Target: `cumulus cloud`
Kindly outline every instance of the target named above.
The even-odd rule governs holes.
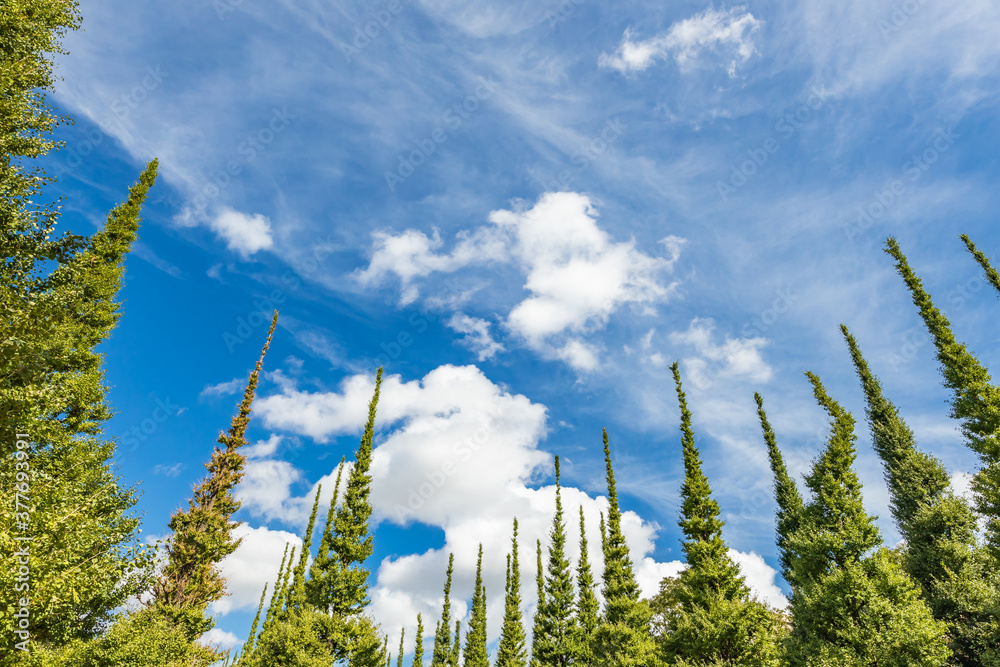
[[[400,278],[403,304],[412,302],[419,295],[414,279],[436,272],[453,272],[469,265],[492,261],[515,263],[525,274],[524,288],[530,295],[512,307],[504,319],[504,327],[545,358],[564,360],[578,370],[592,370],[598,366],[598,349],[580,336],[605,327],[610,316],[624,305],[642,306],[644,314],[654,314],[653,305],[666,300],[677,287],[677,282],[665,284],[663,279],[678,258],[685,239],[670,235],[661,240],[667,257],[654,257],[637,250],[634,240],[615,242],[597,223],[598,213],[587,196],[571,192],[545,193],[533,207],[521,204],[510,210],[495,210],[488,217],[492,226],[461,234],[453,252],[439,253],[442,242],[436,231],[433,237],[412,229],[397,235],[376,233],[370,265],[355,276],[362,285],[377,284],[391,274]],[[460,319],[466,315],[457,313],[458,319],[478,334],[483,325]],[[486,339],[479,338],[485,350],[491,349]]]
[[[790,603],[776,583],[777,571],[766,563],[762,556],[754,552],[744,553],[730,548],[727,553],[731,559],[739,565],[748,585],[759,600],[775,608],[783,609]]]
[[[397,235],[384,232],[375,232],[371,259],[367,268],[355,273],[354,277],[363,286],[379,285],[388,274],[395,274],[401,282],[400,306],[411,304],[419,295],[419,289],[412,283],[415,278],[424,277],[433,272],[453,272],[473,262],[505,259],[505,250],[501,240],[488,229],[483,228],[472,234],[460,231],[455,249],[450,254],[440,254],[436,252],[443,244],[437,229],[433,230],[433,236],[429,237],[421,231],[409,229]]]
[[[238,252],[244,260],[261,250],[270,249],[273,245],[270,222],[266,216],[260,214],[250,215],[228,208],[223,208],[221,212],[209,221],[209,227],[221,238],[226,241],[228,249]]]
[[[504,349],[503,345],[493,339],[489,331],[490,324],[485,320],[469,316],[463,313],[456,312],[448,322],[447,326],[460,333],[467,334],[462,342],[476,353],[480,362],[491,358]]]
[[[240,546],[220,562],[220,570],[226,581],[226,590],[228,595],[212,603],[211,608],[213,613],[225,614],[232,610],[256,608],[265,583],[269,583],[267,602],[270,598],[284,550],[287,544],[290,551],[293,546],[300,552],[302,541],[298,536],[286,531],[272,530],[265,527],[254,528],[242,523],[232,530],[233,537],[242,540]]]
[[[276,434],[271,434],[267,440],[257,442],[251,445],[246,446],[241,450],[243,455],[248,459],[266,458],[272,456],[281,443],[282,439],[280,435]]]
[[[738,338],[734,339],[727,337],[720,345],[714,342],[714,320],[703,318],[693,318],[686,332],[675,332],[670,335],[670,340],[675,344],[690,346],[695,349],[697,356],[688,357],[683,360],[686,374],[699,389],[707,388],[720,376],[743,376],[759,382],[769,381],[773,370],[764,360],[760,351],[769,341],[765,338]]]
[[[666,32],[646,40],[633,41],[631,30],[626,30],[622,42],[613,54],[602,54],[599,59],[600,66],[617,70],[625,74],[647,69],[657,60],[674,59],[681,71],[689,70],[702,52],[707,50],[721,54],[730,59],[726,70],[734,78],[738,64],[746,62],[754,52],[753,35],[762,23],[743,7],[734,7],[727,11],[710,8],[701,13],[673,24]]]
[[[662,285],[661,275],[670,270],[679,253],[680,243],[675,236],[663,240],[671,256],[667,258],[652,257],[637,250],[633,241],[616,243],[597,224],[597,212],[588,197],[574,192],[547,193],[531,209],[493,211],[488,219],[513,237],[516,254],[526,273],[525,287],[532,295],[513,308],[507,318],[508,327],[525,338],[533,348],[542,349],[547,338],[566,331],[581,332],[590,327],[602,327],[612,312],[622,305],[630,303],[649,304],[665,300],[674,287]]]
[[[454,553],[453,614],[465,617],[474,582],[478,545],[484,547],[484,579],[488,592],[489,640],[498,637],[502,615],[504,576],[513,518],[518,517],[523,600],[529,617],[534,611],[534,544],[539,539],[546,550],[555,507],[555,485],[536,486],[539,479],[551,473],[552,456],[538,447],[546,432],[547,408],[497,386],[474,366],[441,366],[417,381],[403,382],[398,375],[383,379],[379,410],[383,432],[377,440],[371,462],[373,521],[405,525],[414,522],[441,528],[444,544],[420,553],[388,557],[375,566],[376,582],[370,592],[373,615],[390,634],[390,643],[397,643],[400,626],[412,637],[418,612],[431,619],[440,614],[442,585],[449,553]],[[337,392],[302,393],[287,381],[281,388],[281,410],[263,410],[265,423],[279,418],[283,428],[302,435],[360,433],[367,414],[366,403],[375,388],[372,376],[360,375],[345,379]],[[658,562],[652,556],[659,527],[629,510],[622,514],[622,528],[631,551],[637,580],[645,597],[656,593],[662,577],[678,573],[684,566],[680,561]],[[601,514],[608,515],[608,498],[565,485],[562,490],[569,556],[574,562],[579,556],[579,510],[583,509],[594,574],[599,580],[603,567],[598,527]],[[292,494],[292,479],[299,479],[278,465],[271,484],[264,486],[251,479],[252,489],[240,489],[245,502],[271,506],[271,517],[303,525],[317,484],[332,488],[333,471],[316,482],[306,495]],[[768,592],[775,573],[752,554],[745,559],[752,567],[751,585]],[[331,426],[317,432],[317,405]],[[592,445],[599,451],[601,438],[595,437]]]

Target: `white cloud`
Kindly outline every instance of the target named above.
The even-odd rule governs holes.
[[[264,458],[272,456],[281,443],[282,439],[280,435],[272,434],[266,441],[259,441],[251,445],[245,446],[242,450],[242,454],[248,459]]]
[[[270,249],[273,245],[270,222],[266,216],[260,214],[250,215],[226,207],[209,222],[209,227],[225,240],[228,248],[240,254],[243,259],[247,259],[258,251]]]
[[[242,523],[231,531],[234,537],[242,540],[239,547],[220,562],[220,570],[226,581],[226,590],[228,595],[212,603],[211,608],[213,613],[226,614],[230,611],[240,609],[256,609],[265,583],[269,584],[265,608],[271,594],[285,547],[289,544],[299,552],[302,543],[300,537],[286,531],[272,530],[265,527],[254,528]]]
[[[212,385],[208,385],[203,388],[199,394],[199,397],[204,397],[227,396],[235,394],[245,387],[247,382],[247,378],[234,378],[233,380]]]
[[[951,475],[950,481],[952,492],[971,503],[975,501],[974,493],[971,484],[973,476],[971,474],[960,472],[956,472]]]
[[[197,639],[198,643],[204,646],[213,647],[223,650],[230,650],[242,645],[243,641],[234,634],[216,627],[214,627]]]
[[[373,519],[403,524],[418,522],[442,529],[444,544],[421,553],[389,557],[374,567],[378,581],[371,591],[372,612],[390,635],[390,643],[398,642],[398,629],[404,626],[412,639],[417,611],[432,619],[440,614],[441,590],[449,551],[456,557],[453,593],[456,615],[463,616],[472,592],[478,544],[484,547],[484,577],[489,594],[489,637],[498,637],[502,615],[505,556],[509,549],[512,518],[519,518],[523,597],[530,614],[533,606],[534,543],[537,538],[546,547],[554,509],[554,485],[533,488],[535,479],[550,473],[551,456],[537,447],[546,430],[546,408],[520,395],[508,393],[473,366],[441,366],[418,381],[402,382],[397,375],[384,378],[379,408],[381,426],[394,425],[378,442],[371,459]],[[303,434],[317,432],[316,405],[325,406],[324,418],[340,432],[357,432],[362,428],[373,387],[370,375],[345,379],[338,393],[305,394],[286,384],[280,410],[262,410],[268,422],[280,414],[284,428]],[[677,572],[680,562],[658,563],[651,557],[658,526],[629,511],[623,514],[622,525],[644,594],[654,594],[664,573]],[[599,513],[607,514],[607,499],[572,487],[562,488],[569,537],[567,547],[570,558],[578,558],[578,510],[584,508],[595,577],[599,579],[603,566],[600,552]],[[275,475],[271,485],[254,487],[275,518],[303,523],[311,495],[292,496],[291,475]],[[600,437],[593,438],[594,449],[600,451]],[[329,435],[335,431],[328,426],[322,433]]]
[[[291,463],[270,459],[263,460],[248,460],[245,466],[243,479],[235,490],[235,496],[252,515],[277,518],[286,513],[286,505],[290,499],[291,485],[300,479],[301,474]]]
[[[522,201],[512,210],[496,210],[489,214],[490,227],[459,235],[459,243],[449,255],[437,252],[443,243],[436,231],[433,239],[414,229],[395,235],[376,233],[370,265],[355,276],[363,285],[376,284],[392,273],[400,279],[403,305],[411,302],[419,296],[414,280],[437,272],[452,272],[468,265],[491,261],[515,261],[526,275],[524,287],[531,295],[512,307],[503,324],[530,348],[547,358],[564,360],[579,370],[592,370],[598,366],[597,348],[579,338],[583,334],[605,327],[610,316],[625,304],[642,305],[644,314],[655,314],[652,306],[667,299],[678,284],[663,285],[662,276],[671,271],[685,240],[671,235],[661,240],[669,257],[653,257],[636,249],[634,240],[615,242],[597,223],[597,212],[588,196],[570,192],[545,193],[530,209]],[[477,331],[470,321],[458,319]],[[484,351],[491,349],[483,338]]]
[[[762,359],[761,350],[769,341],[765,338],[740,338],[734,339],[726,337],[724,342],[720,344],[713,343],[714,333],[714,323],[711,319],[693,318],[686,332],[674,332],[669,336],[672,343],[694,347],[699,356],[684,358],[685,373],[698,388],[703,389],[713,384],[715,379],[721,376],[745,376],[755,381],[762,382],[769,380],[772,374],[772,368]]]
[[[489,331],[489,322],[479,318],[471,317],[463,313],[456,312],[448,322],[447,326],[460,333],[466,334],[463,343],[477,353],[479,362],[492,358],[495,354],[504,350],[503,345],[493,339]]]
[[[526,339],[530,347],[542,351],[548,338],[566,331],[579,332],[604,326],[612,312],[622,305],[630,303],[650,304],[665,300],[674,286],[663,286],[659,280],[661,274],[670,270],[680,248],[675,236],[663,240],[672,254],[669,259],[651,257],[636,250],[634,241],[616,243],[596,224],[597,213],[588,197],[574,192],[546,193],[531,209],[493,211],[489,220],[511,234],[515,240],[515,252],[526,273],[525,287],[532,295],[514,307],[506,318],[508,327]]]
[[[754,52],[752,37],[762,23],[748,12],[745,7],[735,7],[727,11],[708,9],[701,13],[673,24],[665,33],[644,41],[632,41],[631,30],[626,30],[622,42],[613,55],[601,54],[598,65],[626,73],[648,69],[657,59],[673,58],[682,71],[689,69],[702,51],[707,50],[723,52],[732,58],[726,67],[730,75],[734,77],[737,65],[746,62]]]
[[[450,254],[444,255],[435,253],[442,245],[438,230],[433,230],[433,238],[417,230],[409,229],[397,235],[384,232],[375,232],[371,259],[367,268],[354,274],[355,279],[363,286],[378,285],[390,274],[395,274],[401,282],[401,292],[400,306],[412,303],[419,295],[418,288],[411,283],[415,278],[424,277],[433,272],[453,272],[473,262],[504,259],[506,253],[500,239],[487,228],[482,228],[472,235],[460,231],[458,245]]]
[[[557,351],[556,356],[564,361],[577,371],[588,372],[596,370],[599,366],[598,353],[597,349],[593,346],[577,338],[570,338],[562,348]]]
[[[747,584],[760,601],[764,602],[772,607],[780,609],[787,607],[789,602],[775,582],[778,572],[764,561],[763,557],[754,552],[744,553],[730,548],[727,553],[733,561],[738,564],[745,577]]]

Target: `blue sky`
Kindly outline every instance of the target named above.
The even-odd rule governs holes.
[[[160,158],[160,172],[128,270],[121,324],[104,347],[121,475],[141,483],[145,535],[163,536],[170,512],[186,500],[264,342],[267,314],[276,303],[281,314],[249,436],[253,446],[241,488],[244,546],[225,563],[233,595],[218,604],[214,641],[243,641],[263,583],[273,577],[285,542],[299,540],[317,483],[328,499],[337,462],[356,448],[378,364],[386,367],[373,468],[377,524],[372,583],[373,612],[397,646],[399,628],[438,617],[447,552],[456,552],[455,598],[471,599],[477,544],[484,542],[491,640],[499,633],[502,581],[512,516],[520,518],[524,581],[534,581],[533,542],[547,534],[553,509],[552,454],[563,457],[564,498],[572,519],[583,506],[592,543],[604,492],[601,427],[610,433],[632,554],[645,592],[679,568],[678,492],[683,473],[670,362],[680,360],[705,468],[726,520],[725,536],[757,593],[777,605],[788,588],[776,572],[771,481],[752,396],[760,390],[791,468],[800,479],[821,446],[827,423],[802,373],[811,369],[860,421],[857,469],[887,545],[897,543],[880,469],[863,422],[863,402],[838,325],[847,323],[923,446],[942,458],[961,490],[976,467],[948,415],[930,343],[882,245],[893,234],[963,339],[988,363],[999,349],[990,324],[996,299],[957,237],[966,232],[992,257],[1000,242],[995,230],[1000,7],[990,2],[754,2],[740,6],[658,2],[397,0],[373,3],[245,0],[128,4],[83,0],[84,31],[68,35],[54,102],[77,122],[58,131],[66,147],[45,160],[64,202],[63,225],[78,232],[94,230],[150,158]]]

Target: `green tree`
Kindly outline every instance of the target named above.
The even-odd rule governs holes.
[[[404,640],[405,642],[405,627],[401,628],[401,632],[400,641],[397,658],[397,667],[403,667],[403,663],[405,650]]]
[[[314,607],[332,613],[334,598],[337,594],[337,576],[339,572],[337,553],[332,550],[333,534],[333,520],[336,514],[337,503],[342,475],[346,457],[342,457],[337,469],[334,492],[331,498],[317,555],[310,567],[309,576],[305,582],[305,589],[307,602]]]
[[[455,630],[453,635],[454,639],[449,656],[449,667],[458,667],[461,659],[461,621],[457,619],[455,622]]]
[[[196,489],[187,509],[175,511],[169,524],[172,534],[166,545],[167,563],[153,590],[153,606],[173,624],[181,626],[193,641],[213,626],[214,622],[205,615],[208,605],[225,594],[225,583],[217,564],[238,547],[241,541],[232,537],[232,529],[238,525],[230,520],[240,505],[231,492],[242,478],[246,458],[238,451],[246,444],[245,433],[248,425],[258,379],[279,316],[275,312],[261,356],[251,374],[241,402],[228,432],[220,434],[218,441],[224,448],[215,447],[210,463],[205,464],[209,474]]]
[[[52,129],[69,119],[57,116],[46,102],[55,80],[51,54],[65,53],[60,42],[67,31],[80,28],[79,4],[71,0],[0,1],[0,266],[0,439],[5,460],[14,450],[18,432],[27,434],[28,447],[16,466],[0,466],[0,483],[12,490],[17,474],[26,475],[30,496],[32,643],[37,648],[61,646],[74,638],[92,637],[101,631],[124,601],[149,585],[145,575],[153,555],[138,541],[139,520],[129,514],[138,497],[110,468],[116,445],[101,435],[103,424],[110,417],[98,344],[107,338],[120,318],[116,299],[125,258],[136,236],[141,206],[156,177],[156,160],[147,165],[125,202],[111,211],[103,228],[89,238],[73,234],[55,234],[60,207],[39,204],[41,192],[54,180],[32,161],[61,145],[51,139]],[[0,608],[13,608],[14,534],[20,530],[13,503],[0,508]],[[0,630],[5,637],[13,637],[12,614],[4,614]]]
[[[911,293],[912,299],[934,341],[945,386],[952,391],[951,416],[959,420],[967,446],[979,455],[982,466],[973,478],[972,485],[978,510],[986,519],[987,544],[995,558],[1000,562],[1000,389],[992,383],[988,371],[965,346],[956,340],[947,317],[937,308],[910,267],[896,240],[888,238],[885,251],[895,259],[897,271],[904,280]]]
[[[463,667],[489,667],[489,659],[487,649],[487,642],[486,593],[482,578],[482,544],[479,544],[476,577],[471,613],[464,652]],[[459,629],[456,628],[456,647],[458,644]],[[457,667],[457,658],[454,663],[454,667]]]
[[[584,514],[582,505],[579,509],[580,555],[577,568],[577,594],[572,639],[574,662],[581,665],[590,665],[593,661],[593,638],[600,621],[599,614],[599,603],[595,594],[595,584],[589,560]]]
[[[366,612],[369,570],[363,564],[373,551],[373,537],[369,534],[368,523],[372,510],[370,499],[371,476],[369,471],[374,437],[374,426],[382,376],[382,367],[376,373],[375,391],[368,407],[368,418],[349,476],[342,503],[338,508],[337,502],[344,459],[338,467],[337,478],[317,556],[312,565],[308,579],[299,579],[312,537],[305,539],[303,553],[286,602],[297,613],[287,614],[280,620],[297,627],[283,630],[286,635],[295,636],[302,628],[317,633],[316,639],[326,648],[328,661],[348,662],[355,667],[383,667],[388,658],[385,636]],[[308,530],[310,536],[316,512],[317,495]],[[276,652],[269,660],[278,661],[281,654]]]
[[[723,521],[719,517],[719,506],[712,496],[708,479],[704,474],[691,423],[691,416],[682,387],[678,363],[671,365],[681,413],[680,425],[685,476],[681,489],[682,509],[679,525],[685,537],[682,545],[688,567],[682,571],[675,587],[666,589],[676,600],[675,608],[660,616],[668,629],[660,635],[660,652],[667,662],[681,660],[695,664],[760,665],[776,666],[778,662],[777,628],[772,614],[766,605],[752,598],[739,567],[728,555],[728,548],[722,536]]]
[[[139,541],[139,520],[130,513],[139,497],[133,488],[123,484],[111,466],[116,444],[102,435],[103,423],[110,417],[101,365],[103,358],[94,348],[112,332],[119,318],[116,297],[123,269],[122,262],[136,236],[141,206],[157,172],[154,160],[131,189],[126,202],[110,212],[106,224],[70,257],[45,256],[57,263],[46,275],[20,275],[19,262],[0,259],[0,304],[4,325],[0,338],[0,430],[4,460],[17,462],[0,467],[0,481],[5,489],[18,489],[29,498],[30,516],[20,515],[13,498],[0,511],[0,608],[14,608],[14,553],[24,546],[13,537],[30,535],[32,628],[31,641],[37,647],[59,647],[74,638],[94,637],[127,599],[147,588],[152,552]],[[0,631],[7,637],[15,636],[12,613],[0,618]],[[18,247],[17,230],[5,229],[4,237],[9,247]]]
[[[532,643],[531,652],[531,663],[532,667],[537,667],[541,666],[539,652],[542,644],[543,631],[541,627],[545,605],[545,597],[544,574],[542,559],[542,551],[540,539],[536,539],[536,594],[537,600],[535,613],[533,619]]]
[[[450,632],[450,596],[453,572],[454,554],[450,552],[444,590],[444,598],[441,618],[435,636],[431,663],[431,667],[443,667],[450,662],[451,639]]]
[[[754,395],[765,442],[768,448],[769,461],[774,478],[774,490],[778,506],[776,532],[776,543],[779,549],[779,555],[783,576],[789,584],[793,583],[791,568],[791,555],[788,549],[788,538],[797,529],[804,503],[795,483],[788,474],[782,455],[777,445],[775,435],[767,418],[763,405],[763,400],[758,392]]]
[[[518,525],[516,516],[513,521],[512,551],[508,558],[504,619],[497,651],[497,660],[496,667],[526,667],[528,660],[526,646],[526,636],[523,624],[521,606],[520,583],[520,572],[517,541]]]
[[[534,656],[540,665],[562,667],[571,664],[574,653],[572,643],[574,632],[574,595],[569,563],[565,555],[566,536],[561,499],[560,468],[559,457],[555,456],[555,510],[548,551],[547,574],[545,581],[544,604],[539,605],[535,622],[537,635],[534,639]]]
[[[935,617],[948,623],[950,646],[953,652],[952,664],[970,666],[983,664],[981,656],[996,655],[992,647],[1000,645],[996,619],[990,617],[991,604],[995,598],[996,577],[989,577],[982,553],[977,553],[975,533],[976,523],[975,514],[964,499],[951,493],[949,475],[940,460],[918,449],[913,432],[900,416],[895,405],[884,396],[881,385],[870,369],[856,341],[845,325],[841,329],[847,343],[866,398],[866,410],[875,449],[885,466],[885,478],[890,496],[890,507],[897,526],[906,543],[902,561],[905,569],[919,585]]]
[[[854,418],[826,393],[818,377],[807,372],[816,399],[831,417],[831,434],[825,449],[814,463],[806,482],[813,496],[803,509],[798,529],[788,540],[794,580],[791,603],[793,630],[786,645],[788,659],[792,664],[841,665],[920,666],[945,665],[950,655],[945,638],[946,624],[935,620],[915,584],[886,548],[870,553],[882,543],[878,529],[863,507],[860,483],[853,469],[855,454]]]
[[[604,610],[600,624],[594,633],[593,651],[596,665],[604,667],[636,667],[650,664],[655,658],[655,644],[650,633],[651,610],[645,601],[640,600],[640,591],[634,575],[633,566],[621,527],[621,515],[616,488],[607,431],[603,430],[603,438],[609,501],[603,582]]]
[[[312,535],[314,530],[319,504],[319,500],[322,489],[321,483],[317,487],[311,512],[303,538],[303,543],[298,562],[294,570],[290,592],[290,605],[302,609],[306,603],[305,585],[306,573],[306,565],[311,551]]]
[[[422,616],[418,612],[417,619],[417,627],[415,641],[414,657],[412,663],[412,667],[423,667],[423,647],[424,631],[422,621]]]
[[[371,485],[370,467],[374,434],[374,426],[383,368],[377,370],[374,395],[369,405],[368,418],[357,454],[349,476],[342,506],[337,510],[334,520],[334,530],[330,549],[336,553],[339,570],[337,575],[339,595],[333,599],[333,615],[349,616],[358,614],[370,603],[367,596],[369,571],[362,564],[373,552],[373,538],[368,531],[368,521],[372,512],[372,507],[369,500]]]
[[[994,269],[986,255],[979,250],[967,235],[963,234],[961,238],[970,252],[983,269],[986,275],[988,282],[1000,293],[1000,274]]]

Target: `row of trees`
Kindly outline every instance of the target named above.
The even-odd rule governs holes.
[[[35,203],[50,179],[30,161],[55,148],[49,134],[61,120],[46,104],[43,92],[53,84],[49,53],[58,52],[60,35],[80,24],[76,3],[69,0],[0,1],[0,275],[0,306],[4,328],[0,340],[0,431],[4,456],[0,476],[3,489],[26,489],[32,511],[25,519],[11,499],[0,507],[0,633],[0,665],[169,666],[208,665],[218,661],[249,667],[278,665],[392,667],[386,636],[367,612],[372,547],[369,467],[381,376],[379,369],[366,427],[341,495],[340,472],[315,553],[311,553],[319,515],[318,490],[300,553],[286,553],[266,608],[267,586],[245,645],[231,654],[198,643],[213,625],[208,606],[226,593],[218,563],[238,547],[232,516],[240,508],[232,493],[243,475],[245,438],[259,375],[277,320],[277,313],[229,430],[220,434],[204,478],[187,504],[170,518],[171,535],[159,551],[141,543],[135,490],[116,476],[111,464],[116,444],[102,432],[109,415],[98,347],[120,318],[116,300],[125,259],[137,235],[142,204],[157,175],[153,160],[100,231],[90,236],[54,233],[60,208]],[[594,577],[580,513],[581,553],[575,568],[568,560],[559,461],[555,460],[556,506],[544,564],[541,541],[536,542],[538,600],[529,635],[522,607],[517,519],[513,519],[502,630],[494,661],[499,667],[591,665],[1000,665],[1000,392],[983,364],[957,340],[893,238],[886,245],[931,335],[964,441],[980,457],[972,504],[953,493],[942,462],[919,448],[912,431],[889,401],[846,326],[842,331],[862,387],[875,450],[884,464],[893,517],[905,541],[895,550],[884,547],[873,517],[865,513],[855,463],[855,420],[826,391],[818,377],[807,372],[816,400],[830,416],[830,434],[801,490],[789,474],[760,395],[754,396],[774,478],[779,563],[792,591],[787,615],[754,599],[724,540],[722,519],[702,465],[677,363],[672,366],[679,407],[684,476],[680,523],[687,569],[663,581],[658,596],[642,600],[624,537],[607,432],[604,441],[609,506],[600,528],[604,570]],[[464,634],[450,607],[453,558],[449,559],[441,618],[435,623],[431,666],[489,665],[481,552],[471,616]],[[18,568],[19,537],[30,537],[30,651],[17,650]],[[998,291],[1000,276],[969,238],[962,239]],[[423,665],[424,618],[418,617],[412,665]],[[29,434],[27,450],[14,456],[18,433]],[[403,637],[394,660],[403,667]],[[985,521],[985,537],[977,537],[977,521]]]

